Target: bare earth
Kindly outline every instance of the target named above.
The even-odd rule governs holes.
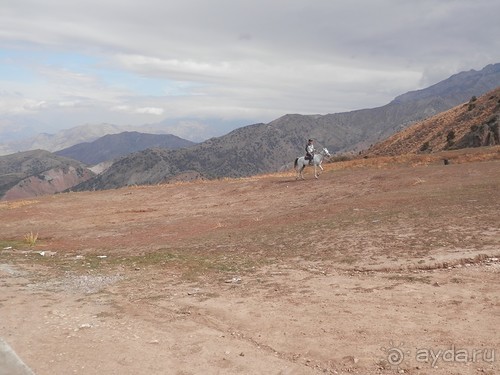
[[[446,165],[437,162],[426,165],[359,166],[351,169],[327,168],[318,181],[313,179],[311,169],[306,171],[306,181],[296,181],[293,173],[242,179],[129,188],[102,192],[73,193],[0,203],[0,335],[37,374],[394,374],[500,374],[500,160]],[[40,235],[31,248],[22,238],[29,232]]]

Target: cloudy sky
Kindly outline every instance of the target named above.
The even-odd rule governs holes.
[[[30,126],[38,132],[67,128],[87,123],[106,123],[134,125],[181,119],[213,119],[209,124],[192,128],[189,121],[175,129],[179,136],[191,138],[219,135],[228,129],[217,128],[215,118],[235,126],[270,121],[286,113],[325,114],[384,105],[399,94],[428,86],[463,70],[480,69],[489,64],[500,62],[500,1],[494,0],[142,0],[0,0],[0,128]]]

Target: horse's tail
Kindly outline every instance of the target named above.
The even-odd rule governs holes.
[[[299,160],[298,156],[295,160],[294,164],[294,168],[297,168],[298,164],[298,158]]]

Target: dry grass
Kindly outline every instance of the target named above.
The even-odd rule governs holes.
[[[15,209],[21,207],[38,203],[38,201],[36,200],[15,200],[17,201],[1,202],[0,203],[0,210],[7,209]]]
[[[390,156],[381,156],[365,158],[361,157],[351,160],[328,163],[324,166],[325,170],[337,170],[359,168],[365,167],[378,168],[389,168],[393,166],[399,166],[403,165],[415,167],[416,166],[422,166],[434,164],[443,164],[443,160],[446,159],[452,164],[461,164],[465,163],[487,161],[496,160],[500,160],[500,146],[493,146],[491,147],[485,147],[446,151],[429,154],[410,154]]]
[[[27,243],[30,247],[34,247],[38,239],[39,234],[38,233],[34,234],[33,232],[28,232],[30,233],[25,234],[23,238],[25,243]]]

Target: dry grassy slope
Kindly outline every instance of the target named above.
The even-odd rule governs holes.
[[[387,139],[375,145],[368,150],[368,155],[398,155],[408,153],[416,153],[423,152],[427,153],[459,148],[495,145],[499,143],[500,93],[500,87],[476,99],[470,101],[423,121],[395,134]]]

